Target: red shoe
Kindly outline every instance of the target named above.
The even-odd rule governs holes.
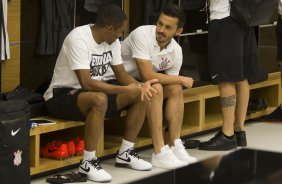
[[[77,137],[74,141],[75,147],[75,151],[76,155],[81,155],[81,157],[84,153],[84,140],[83,140],[78,137],[78,139]]]
[[[63,143],[64,144],[59,144],[58,142],[54,141],[50,143],[49,143],[45,146],[40,149],[40,156],[43,157],[49,158],[64,159],[68,157],[68,152],[67,145]]]
[[[67,144],[68,154],[70,156],[76,155],[74,154],[76,153],[74,141],[70,141],[65,144]]]

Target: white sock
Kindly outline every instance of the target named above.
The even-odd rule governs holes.
[[[120,149],[119,150],[119,154],[123,153],[123,152],[128,150],[129,149],[133,148],[134,147],[134,143],[130,142],[126,140],[122,139],[122,143]]]
[[[83,161],[88,160],[95,158],[96,158],[96,154],[95,156],[96,152],[97,151],[88,151],[84,150],[84,156]]]

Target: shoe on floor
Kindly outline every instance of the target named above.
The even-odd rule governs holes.
[[[208,141],[200,143],[199,148],[201,150],[218,151],[223,151],[232,149],[237,147],[237,143],[236,136],[235,134],[232,139],[230,139],[226,138],[222,131],[219,131],[215,136]]]
[[[144,171],[147,170],[151,170],[152,168],[152,164],[140,158],[137,153],[134,149],[127,149],[129,150],[122,152],[124,153],[119,154],[119,152],[117,153],[116,158],[115,166],[118,167],[131,167],[132,169]]]
[[[181,139],[176,139],[174,142],[174,146],[171,147],[171,149],[173,153],[178,159],[183,161],[187,163],[188,164],[194,163],[198,160],[197,159],[189,155],[189,154],[185,149],[185,147],[184,147],[182,142]]]
[[[244,131],[235,131],[234,134],[236,135],[237,141],[237,146],[244,147],[248,146],[247,145],[246,132]]]
[[[111,175],[104,170],[101,166],[99,160],[96,158],[92,158],[94,159],[86,160],[82,160],[79,167],[79,173],[87,175],[88,180],[94,181],[97,182],[108,182],[112,180],[112,179]]]
[[[153,153],[152,156],[152,165],[159,168],[168,169],[172,169],[185,166],[187,165],[187,163],[178,159],[173,153],[169,147],[170,146],[166,145],[162,147],[160,153],[157,154]]]

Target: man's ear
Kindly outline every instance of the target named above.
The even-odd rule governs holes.
[[[113,26],[107,26],[107,29],[110,33],[113,29]]]
[[[175,35],[175,36],[179,36],[183,31],[183,28],[177,28]]]

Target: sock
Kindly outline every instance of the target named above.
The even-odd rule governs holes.
[[[133,148],[134,147],[134,143],[128,141],[123,139],[122,142],[121,146],[119,150],[119,154],[123,153],[123,152],[128,150],[129,149]]]
[[[84,150],[84,156],[83,161],[92,159],[93,158],[97,158],[95,154],[96,154],[96,151],[88,151]]]

